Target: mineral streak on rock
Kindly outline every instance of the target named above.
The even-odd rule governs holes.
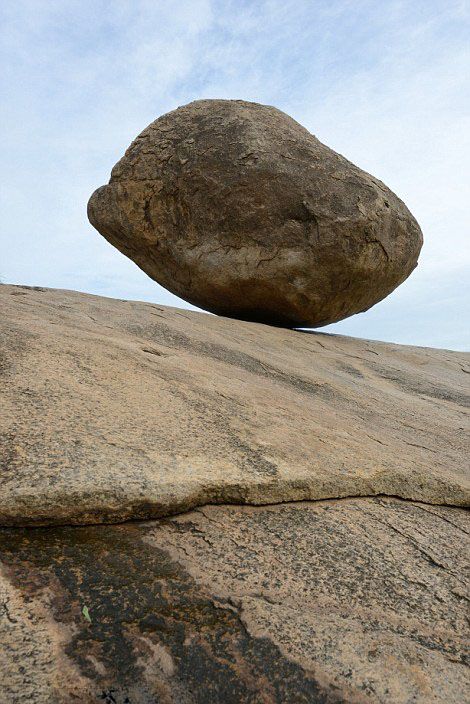
[[[315,327],[331,323],[367,309],[385,297],[408,277],[415,267],[422,244],[421,229],[402,201],[385,185],[321,143],[300,124],[276,108],[243,101],[221,100],[199,100],[158,118],[138,136],[114,168],[109,184],[98,189],[91,197],[88,208],[89,219],[99,232],[157,282],[189,302],[220,315],[290,327]]]

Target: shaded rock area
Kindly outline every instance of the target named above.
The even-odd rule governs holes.
[[[466,626],[468,588],[469,520],[465,510],[377,497],[334,500],[264,507],[206,506],[179,517],[123,525],[0,530],[1,577],[0,582],[0,676],[2,702],[48,704],[104,702],[108,704],[318,704],[355,702],[359,704],[463,703],[468,682],[468,645]]]
[[[149,304],[108,299],[80,293],[2,285],[0,289],[1,321],[0,376],[0,525],[24,525],[115,522],[169,515],[206,503],[266,504],[284,501],[384,494],[436,504],[467,505],[469,497],[468,446],[468,354],[379,343],[331,335],[292,331]]]
[[[368,309],[386,296],[408,277],[415,267],[422,244],[421,229],[403,202],[385,185],[321,143],[295,120],[273,107],[237,100],[198,100],[160,117],[139,135],[113,169],[109,184],[96,190],[88,204],[88,218],[100,233],[156,281],[191,303],[218,314],[289,327],[318,327]]]
[[[468,354],[379,343],[331,335],[292,331],[149,304],[108,299],[80,293],[2,285],[0,289],[1,320],[0,375],[0,525],[23,525],[114,522],[170,515],[206,503],[266,504],[284,501],[384,494],[437,504],[469,505],[468,444]]]

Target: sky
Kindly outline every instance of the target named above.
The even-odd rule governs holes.
[[[417,269],[399,289],[368,311],[326,328],[322,331],[409,344],[470,351],[470,2],[462,0],[98,0],[2,0],[0,11],[0,148],[3,177],[0,187],[0,278],[2,282],[72,289],[107,296],[191,307],[158,285],[102,238],[86,220],[86,202],[94,189],[108,181],[111,169],[137,134],[160,115],[198,98],[244,99],[273,105],[290,114],[326,144],[384,182],[404,200],[422,227],[425,242]]]

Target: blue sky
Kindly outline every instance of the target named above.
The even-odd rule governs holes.
[[[110,170],[135,136],[157,116],[191,100],[210,97],[239,98],[275,105],[294,117],[325,143],[382,180],[406,202],[420,223],[426,239],[417,271],[397,291],[372,309],[323,330],[403,343],[470,350],[470,3],[464,0],[263,0],[250,2],[222,0],[13,0],[3,0],[0,11],[1,43],[1,150],[3,177],[1,186],[0,277],[5,282],[48,286],[187,307],[185,303],[158,286],[93,230],[86,219],[86,203],[93,189],[108,181]]]

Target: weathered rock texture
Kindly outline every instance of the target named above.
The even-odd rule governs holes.
[[[468,442],[469,354],[379,343],[323,334],[294,331],[142,303],[114,300],[78,293],[2,285],[0,289],[1,320],[0,377],[0,525],[108,522],[167,515],[208,503],[240,503],[263,504],[283,501],[383,494],[437,504],[467,505],[469,500]]]
[[[321,143],[293,119],[272,107],[242,101],[199,100],[160,117],[139,135],[113,170],[109,185],[99,188],[91,197],[88,209],[89,219],[101,234],[160,284],[194,304],[218,314],[293,327],[322,326],[367,309],[392,292],[414,270],[422,243],[421,229],[402,201],[379,181]]]
[[[468,644],[466,625],[468,585],[469,521],[464,509],[432,506],[393,499],[359,498],[265,507],[205,507],[178,518],[126,525],[0,530],[0,555],[3,576],[0,580],[0,685],[4,704],[59,704],[71,702],[125,704],[463,704],[468,685]],[[91,623],[81,613],[86,605]]]

